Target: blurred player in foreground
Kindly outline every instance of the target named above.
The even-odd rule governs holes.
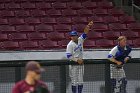
[[[124,64],[131,58],[131,50],[130,46],[127,45],[127,38],[124,36],[120,36],[118,39],[118,45],[113,48],[109,53],[108,57],[111,62],[116,63],[114,64],[110,64],[110,68],[111,80],[112,89],[112,93],[126,93],[126,86],[127,82],[125,72],[123,68]]]
[[[77,62],[80,65],[70,65],[69,68],[69,73],[72,83],[72,92],[75,93],[78,91],[78,93],[82,93],[83,85],[83,79],[84,71],[83,58],[82,60],[83,56],[83,43],[86,38],[91,26],[93,25],[93,21],[90,21],[92,22],[88,22],[90,23],[85,27],[84,32],[79,38],[78,35],[77,31],[71,31],[70,33],[71,41],[68,43],[66,51],[67,58],[71,61]]]
[[[42,71],[44,71],[43,67],[42,69],[39,63],[35,61],[31,61],[27,63],[25,68],[26,70],[26,75],[25,79],[18,82],[17,82],[12,91],[12,93],[50,93],[48,90],[47,85],[42,81],[40,81],[40,75]]]

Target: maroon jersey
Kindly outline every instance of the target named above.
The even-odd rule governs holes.
[[[13,93],[34,93],[34,91],[35,91],[37,86],[42,86],[46,88],[47,89],[48,89],[46,84],[42,81],[36,81],[35,85],[30,85],[24,80],[21,81],[17,83],[16,84],[13,89],[12,92]]]

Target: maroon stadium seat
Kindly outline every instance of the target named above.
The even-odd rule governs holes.
[[[27,35],[30,40],[40,40],[47,39],[45,34],[44,33],[40,33],[34,32],[36,33],[28,33]]]
[[[54,32],[52,32],[48,34],[49,39],[55,41],[57,41],[65,39],[64,33]]]
[[[133,31],[138,31],[139,33],[140,29],[140,23],[130,23],[129,25],[128,23],[128,28],[132,30]]]
[[[5,33],[9,33],[16,32],[15,27],[13,26],[5,25],[1,25],[0,27],[0,31],[4,32]]]
[[[110,14],[108,13],[107,9],[97,8],[98,9],[94,9],[93,12],[94,13],[99,16],[106,16]]]
[[[5,4],[4,3],[0,3],[0,10],[2,10],[6,9],[5,6]]]
[[[77,14],[76,10],[68,9],[64,9],[66,10],[62,10],[62,15],[65,16],[76,16]]]
[[[78,9],[78,14],[81,16],[92,16],[93,14],[92,10],[86,9],[80,9],[79,11]]]
[[[20,17],[26,17],[30,16],[30,15],[29,11],[23,10],[16,10],[15,12],[15,16]]]
[[[56,19],[57,21],[57,23],[64,24],[71,24],[72,22],[71,18],[67,17],[60,17]]]
[[[85,27],[87,26],[84,24],[76,24],[72,26],[72,29],[77,30],[79,32],[83,32]]]
[[[96,2],[86,1],[82,3],[83,6],[89,9],[93,9],[97,8],[97,6]]]
[[[9,18],[9,24],[12,25],[21,25],[25,23],[24,20],[25,19],[17,18]]]
[[[57,17],[62,15],[60,10],[52,9],[46,11],[47,13],[47,15],[54,16],[56,16]]]
[[[123,10],[122,9],[114,8],[109,10],[109,14],[111,14],[113,16],[119,17],[125,15]]]
[[[56,3],[52,3],[52,7],[56,9],[66,9],[67,7],[66,8],[66,3],[58,2],[54,2]]]
[[[125,31],[129,28],[126,27],[126,24],[116,23],[111,23],[113,24],[109,24],[109,28],[112,30],[117,31]]]
[[[35,31],[33,26],[25,25],[19,25],[21,26],[16,26],[16,30],[20,32],[34,32]]]
[[[73,22],[77,24],[78,23],[81,24],[79,23],[83,24],[81,23],[87,24],[88,23],[87,18],[88,17],[73,17],[72,19],[72,23]]]
[[[133,40],[134,47],[140,47],[140,38]]]
[[[53,24],[56,24],[57,23],[55,18],[49,17],[43,17],[42,19],[41,17],[41,22],[47,24],[51,24],[49,25]]]
[[[120,36],[120,32],[110,31],[105,31],[107,32],[103,32],[103,37],[107,39],[116,39]]]
[[[108,31],[109,30],[107,25],[105,24],[99,23],[97,23],[93,25],[92,30],[101,32]]]
[[[105,9],[109,9],[113,8],[113,6],[112,2],[110,2],[103,0],[105,1],[99,2],[97,3],[98,7]]]
[[[104,23],[118,23],[119,21],[117,17],[111,16],[107,16],[103,17],[103,19]]]
[[[139,37],[138,32],[130,31],[129,30],[127,31],[122,32],[122,35],[126,36],[128,39],[134,39]]]
[[[26,9],[35,9],[35,5],[36,4],[32,3],[24,2],[26,3],[21,3],[21,8]]]
[[[9,50],[15,50],[19,48],[19,43],[17,42],[9,41],[6,41],[2,42],[2,45],[4,49]]]
[[[56,41],[46,40],[42,40],[44,41],[40,41],[39,44],[42,48],[43,46],[43,49],[56,49],[57,48],[58,50],[59,46]]]
[[[59,25],[55,25],[54,27],[55,31],[66,32],[70,31],[71,29],[71,25],[57,24]]]
[[[96,46],[100,48],[109,48],[113,46],[114,46],[113,41],[114,40],[102,39],[98,39],[100,40],[96,40]]]
[[[14,11],[5,10],[1,10],[3,11],[0,11],[0,16],[3,17],[14,17],[15,15],[14,16]]]
[[[27,35],[22,33],[13,33],[9,35],[10,37],[13,41],[18,40],[16,41],[23,40],[27,40]]]
[[[37,25],[35,24],[40,24],[41,23],[39,18],[27,17],[29,18],[25,18],[25,19],[26,24]]]
[[[72,9],[81,9],[82,7],[81,3],[79,2],[71,2],[67,3],[67,6]]]
[[[91,40],[85,40],[84,45],[85,48],[92,48],[96,46],[95,41]]]
[[[5,41],[9,39],[7,34],[0,34],[0,41]]]
[[[88,33],[88,37],[86,38],[91,39],[98,39],[102,38],[102,33],[100,32],[91,31]]]
[[[22,48],[24,50],[30,49],[31,50],[40,48],[39,47],[38,42],[34,41],[21,41],[23,42],[19,42],[19,44]]]
[[[71,41],[69,40],[60,40],[62,41],[58,41],[58,45],[62,48],[66,48],[68,43]]]
[[[41,2],[37,3],[36,4],[36,8],[41,9],[51,9],[52,8],[51,3]]]
[[[41,24],[36,26],[35,25],[35,30],[41,32],[52,32],[53,31],[53,27],[51,25]]]
[[[21,9],[20,4],[16,3],[6,3],[5,6],[6,9]]]
[[[0,18],[0,25],[7,25],[8,24],[8,20],[5,18]]]
[[[37,17],[41,17],[46,16],[46,14],[44,10],[34,9],[36,10],[31,10],[30,12],[31,16]]]
[[[103,23],[103,18],[98,16],[90,16],[92,17],[88,17],[88,21],[89,21],[93,20],[95,24],[96,23]]]
[[[136,22],[136,21],[133,16],[123,15],[125,16],[122,16],[119,18],[121,23],[124,23],[128,24]]]

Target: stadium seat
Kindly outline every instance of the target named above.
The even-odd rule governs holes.
[[[40,33],[34,32],[36,33],[28,33],[27,36],[30,40],[40,40],[47,39],[46,35],[44,33]]]
[[[140,47],[140,38],[133,40],[134,47]]]
[[[66,9],[67,8],[66,3],[58,2],[54,2],[53,4],[52,2],[52,7],[56,9]]]
[[[0,3],[7,3],[11,2],[11,0],[0,0]]]
[[[104,9],[109,9],[113,8],[113,6],[112,2],[111,2],[105,0],[103,1],[99,2],[98,1],[97,6]]]
[[[0,18],[0,25],[7,25],[8,24],[8,20],[5,18]]]
[[[84,45],[85,48],[92,48],[96,46],[95,41],[91,40],[85,40]]]
[[[97,15],[98,16],[106,16],[110,14],[108,13],[107,9],[97,8],[98,9],[93,9],[93,13]]]
[[[58,41],[58,45],[62,48],[66,48],[68,43],[71,41],[69,40],[60,40],[62,41]]]
[[[138,32],[130,31],[128,30],[121,33],[121,34],[125,36],[129,39],[134,39],[139,37]]]
[[[28,39],[26,34],[20,33],[13,33],[9,35],[10,37],[13,41],[17,40],[18,41],[23,40],[27,40]]]
[[[7,41],[9,39],[7,34],[0,34],[0,41]]]
[[[71,2],[67,3],[67,6],[72,9],[81,9],[82,7],[81,3],[79,2]]]
[[[16,3],[6,3],[5,6],[6,9],[21,9],[20,4]]]
[[[103,32],[103,37],[107,39],[113,39],[111,40],[115,39],[115,40],[120,36],[120,32],[110,31],[105,31],[107,32]]]
[[[88,9],[93,9],[97,8],[97,6],[96,2],[86,1],[82,3],[83,6]]]
[[[123,15],[125,16],[121,16],[119,19],[121,23],[130,24],[131,23],[135,23],[136,21],[133,16]]]
[[[6,9],[5,6],[5,4],[4,3],[0,3],[0,10],[2,10]]]
[[[119,21],[117,17],[111,16],[106,16],[104,17],[103,18],[103,22],[108,24],[111,23],[119,23]]]
[[[44,10],[34,9],[36,10],[31,10],[30,12],[31,16],[36,17],[41,17],[46,16],[46,14]]]
[[[93,15],[93,14],[92,10],[86,9],[79,9],[81,10],[77,10],[77,13],[81,16],[87,16],[88,17]]]
[[[5,25],[1,25],[0,27],[0,31],[2,31],[4,33],[11,33],[16,32],[15,27],[13,26]]]
[[[20,47],[18,42],[9,41],[6,41],[2,42],[2,45],[5,50],[16,50]]]
[[[64,24],[72,24],[72,22],[71,18],[67,17],[58,17],[57,19],[56,17],[57,23]]]
[[[34,41],[22,41],[20,42],[19,43],[19,44],[23,51],[24,50],[29,50],[27,49],[32,50],[36,49],[34,50],[39,49],[39,47],[38,42]]]
[[[88,23],[87,18],[88,17],[72,17],[72,22],[78,24],[78,23],[80,24],[84,23],[82,24],[87,24]]]
[[[25,18],[25,23],[27,24],[36,25],[41,23],[39,18],[27,17],[29,18]]]
[[[25,25],[19,25],[21,26],[16,26],[16,30],[19,32],[35,32],[34,27],[33,26]]]
[[[39,32],[52,32],[53,30],[53,26],[44,24],[40,24],[40,25],[35,26],[35,30]]]
[[[100,40],[96,40],[96,46],[99,48],[110,48],[114,46],[113,41],[114,40],[102,39],[98,39]]]
[[[9,18],[9,24],[12,25],[23,25],[25,23],[24,20],[25,19],[19,18]]]
[[[44,41],[39,41],[39,45],[42,47],[44,48],[42,49],[59,49],[59,46],[56,41],[46,40],[42,40]]]
[[[92,30],[99,32],[109,31],[107,30],[109,30],[107,25],[102,23],[97,23],[93,25]]]
[[[47,13],[47,15],[57,17],[62,15],[60,10],[52,9],[46,11]]]
[[[77,30],[79,32],[83,32],[85,27],[87,26],[84,24],[76,24],[72,26],[72,30]]]
[[[71,30],[71,25],[57,24],[59,25],[55,25],[54,28],[54,30],[60,32],[67,32]]]
[[[16,10],[15,12],[15,16],[20,17],[26,17],[30,16],[30,15],[29,11],[25,10]]]
[[[139,33],[140,29],[140,23],[131,23],[127,25],[129,29],[131,29],[133,31],[138,31]]]
[[[126,27],[126,24],[116,23],[111,23],[110,25],[109,23],[109,27],[111,30],[118,31],[125,31],[129,28]]]
[[[15,15],[14,16],[14,11],[5,10],[1,10],[3,11],[0,11],[0,16],[3,17],[14,17]]]
[[[109,14],[111,14],[113,16],[119,17],[125,15],[124,11],[122,9],[114,8],[109,10]]]
[[[69,9],[66,9],[62,10],[62,15],[65,16],[76,16],[77,14],[76,10]]]
[[[88,17],[88,21],[89,21],[93,20],[95,24],[96,23],[103,23],[103,17],[95,16],[90,16],[92,17]]]
[[[102,38],[102,33],[100,32],[90,31],[88,34],[87,38],[90,39],[96,39],[94,40]]]
[[[39,9],[51,9],[52,8],[51,3],[41,2],[37,3],[36,4],[36,8]]]
[[[26,2],[25,3],[21,3],[21,8],[26,9],[35,9],[36,8],[34,3],[30,3]]]
[[[41,22],[47,24],[51,24],[49,25],[53,24],[56,24],[57,23],[55,18],[49,17],[43,17],[42,19],[41,17]]]
[[[59,41],[65,39],[64,33],[54,32],[50,32],[52,33],[48,33],[47,35],[49,39],[55,41]]]

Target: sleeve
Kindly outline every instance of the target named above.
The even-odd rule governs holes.
[[[115,57],[117,51],[117,47],[114,47],[109,53],[108,58],[112,58]]]
[[[66,54],[66,55],[69,60],[72,56],[73,49],[71,45],[69,44],[67,45]]]
[[[83,33],[79,38],[81,42],[85,42],[83,41],[87,38],[87,34]]]
[[[19,84],[17,84],[13,87],[12,92],[13,93],[21,93],[19,89]]]

